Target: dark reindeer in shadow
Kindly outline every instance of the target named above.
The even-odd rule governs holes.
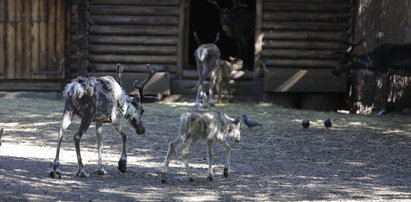
[[[122,172],[126,171],[127,158],[126,149],[126,134],[122,129],[120,123],[121,118],[125,118],[135,130],[137,134],[145,134],[145,127],[143,126],[142,117],[144,111],[142,106],[144,98],[143,91],[144,87],[150,80],[157,70],[156,66],[146,65],[149,73],[147,78],[139,84],[136,80],[134,86],[139,92],[139,96],[133,97],[129,96],[119,83],[121,83],[121,65],[117,65],[117,77],[118,83],[112,76],[97,77],[78,77],[66,85],[64,92],[65,105],[58,139],[56,155],[54,160],[51,165],[51,169],[49,176],[53,178],[57,175],[61,178],[61,171],[58,169],[60,165],[59,159],[60,149],[63,137],[65,131],[72,121],[75,115],[79,116],[81,119],[80,127],[73,137],[79,166],[77,173],[77,177],[88,177],[89,175],[84,169],[80,152],[80,141],[83,135],[89,127],[92,122],[96,122],[96,128],[98,152],[98,167],[95,174],[102,175],[107,174],[102,165],[102,123],[110,123],[121,136],[123,143],[123,148],[118,165],[118,169]]]
[[[238,2],[240,0],[233,0],[233,8],[223,8],[218,4],[216,0],[208,0],[209,3],[213,5],[219,10],[220,22],[222,28],[227,36],[233,38],[236,44],[237,49],[238,53],[238,57],[244,61],[244,68],[249,70],[253,69],[254,42],[255,28],[255,11],[251,11],[246,4]]]
[[[396,75],[411,76],[411,44],[382,44],[370,51],[363,54],[357,55],[353,55],[353,49],[362,42],[356,43],[348,42],[349,48],[345,51],[332,53],[335,54],[342,53],[343,57],[338,62],[336,66],[332,71],[332,75],[337,76],[351,69],[362,69],[369,70],[376,73],[382,80],[382,95],[383,99],[382,108],[377,113],[378,115],[382,115],[386,113],[390,79],[390,75]]]

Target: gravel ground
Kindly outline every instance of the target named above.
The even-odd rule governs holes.
[[[60,160],[61,160],[62,179],[52,179],[48,177],[50,163],[54,158],[58,132],[64,101],[56,98],[43,99],[12,95],[0,97],[0,127],[5,129],[0,150],[0,201],[18,200],[23,201],[79,201],[114,200],[123,201],[146,200],[209,201],[221,200],[228,201],[240,201],[261,200],[265,201],[328,200],[411,200],[411,115],[389,114],[381,117],[328,112],[321,112],[289,109],[269,104],[255,104],[247,103],[221,104],[211,109],[220,111],[232,116],[239,116],[246,114],[264,124],[264,126],[251,129],[242,126],[242,141],[238,143],[230,142],[232,146],[231,173],[226,180],[222,175],[224,162],[223,149],[220,145],[214,144],[215,157],[214,164],[215,181],[207,182],[207,159],[206,144],[201,142],[196,145],[191,156],[190,165],[196,180],[192,182],[188,181],[179,153],[170,164],[169,183],[161,184],[160,170],[170,141],[176,136],[180,114],[193,109],[192,102],[168,103],[153,103],[145,104],[144,118],[146,129],[146,135],[137,135],[124,123],[128,137],[128,169],[126,173],[121,173],[116,169],[122,147],[120,136],[107,124],[104,129],[103,163],[108,175],[100,176],[92,173],[97,167],[97,153],[95,127],[91,127],[83,137],[81,144],[83,161],[86,170],[91,174],[89,178],[76,178],[77,164],[72,137],[79,125],[79,118],[70,126],[63,141]],[[328,117],[333,118],[333,127],[329,129],[324,128],[322,121]],[[305,131],[300,124],[303,119],[310,119],[311,127]]]

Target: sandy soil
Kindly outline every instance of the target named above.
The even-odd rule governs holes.
[[[242,141],[238,143],[230,142],[232,146],[231,173],[226,180],[222,175],[224,160],[222,147],[215,143],[215,157],[214,163],[215,181],[207,182],[207,161],[206,144],[202,143],[197,144],[192,153],[190,162],[196,181],[189,183],[179,153],[170,164],[169,183],[161,184],[160,172],[169,142],[177,135],[179,114],[193,109],[192,103],[156,103],[146,104],[144,117],[147,134],[140,136],[132,132],[124,121],[128,137],[128,169],[126,173],[120,173],[117,169],[117,164],[121,151],[121,139],[109,124],[104,127],[104,138],[103,163],[109,174],[104,176],[94,175],[93,171],[97,168],[97,154],[95,128],[91,127],[84,136],[81,143],[83,162],[87,171],[92,175],[88,178],[79,178],[75,176],[77,164],[72,137],[79,125],[79,118],[69,127],[63,142],[61,156],[62,179],[52,179],[48,177],[49,166],[54,157],[59,125],[64,102],[60,99],[47,99],[2,97],[0,101],[0,126],[5,129],[0,150],[0,201],[18,200],[25,201],[57,201],[85,201],[108,200],[124,201],[143,200],[175,200],[182,201],[247,200],[374,200],[411,199],[411,115],[389,114],[382,117],[344,114],[333,112],[321,112],[287,109],[268,104],[247,104],[243,103],[218,105],[212,109],[236,116],[246,114],[264,124],[264,127],[249,129],[242,127]],[[330,129],[325,129],[321,121],[331,116],[334,126]],[[303,119],[311,119],[311,127],[307,130],[303,130],[300,124]]]

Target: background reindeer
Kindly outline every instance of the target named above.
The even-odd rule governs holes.
[[[376,73],[382,80],[382,96],[383,100],[382,107],[377,113],[378,115],[382,115],[386,113],[387,104],[390,79],[390,76],[394,74],[407,76],[411,76],[411,44],[383,44],[366,53],[358,55],[354,55],[353,52],[354,48],[362,42],[356,43],[348,42],[349,48],[345,52],[334,52],[334,54],[338,53],[342,53],[343,57],[338,62],[336,66],[332,71],[332,75],[337,76],[346,71],[353,69],[365,69]]]
[[[199,39],[196,33],[193,34],[199,46],[195,52],[196,64],[199,76],[199,80],[197,84],[197,93],[195,103],[195,107],[198,112],[199,103],[201,100],[204,108],[214,104],[214,91],[213,89],[215,85],[216,81],[216,71],[219,66],[218,63],[221,55],[220,51],[216,45],[219,38],[219,33],[217,33],[214,43],[202,44]],[[207,95],[205,90],[204,81],[207,77],[208,75],[210,79],[209,92],[209,98]]]
[[[240,142],[241,137],[240,133],[241,125],[241,119],[239,118],[233,119],[226,115],[219,112],[199,112],[201,113],[193,112],[194,113],[186,112],[180,116],[180,132],[176,139],[169,144],[169,148],[165,159],[162,177],[162,181],[164,184],[167,180],[167,174],[170,160],[176,149],[179,145],[184,144],[182,151],[185,167],[187,173],[190,181],[195,181],[190,171],[188,162],[190,151],[198,140],[203,139],[207,139],[208,153],[208,180],[212,182],[213,178],[212,161],[213,157],[212,144],[215,139],[227,150],[225,154],[226,160],[223,176],[227,178],[228,176],[230,165],[231,148],[225,138],[228,136],[234,138],[235,142]]]
[[[254,41],[255,29],[255,11],[250,10],[246,4],[242,3],[238,0],[233,0],[233,4],[232,8],[223,8],[218,4],[216,0],[208,0],[208,2],[216,7],[219,11],[220,23],[226,35],[234,39],[237,49],[238,57],[244,61],[244,67],[249,70],[253,70]]]
[[[134,84],[140,93],[138,97],[130,97],[116,81],[112,76],[106,76],[97,78],[93,77],[86,78],[82,77],[77,78],[67,85],[64,91],[65,107],[64,106],[63,119],[60,128],[57,147],[56,156],[51,166],[52,168],[49,176],[53,178],[58,174],[61,179],[61,173],[59,169],[59,154],[64,132],[70,124],[75,114],[81,118],[81,123],[79,129],[73,136],[77,157],[79,167],[77,173],[77,177],[87,177],[90,175],[85,172],[80,153],[80,141],[84,132],[89,128],[91,122],[95,122],[98,146],[98,168],[95,174],[103,175],[107,173],[102,166],[102,123],[110,123],[122,137],[123,144],[123,148],[118,165],[118,169],[122,172],[126,171],[127,156],[126,153],[126,135],[122,129],[120,123],[121,116],[125,118],[135,130],[137,134],[142,134],[146,132],[142,121],[142,116],[144,111],[142,105],[144,97],[143,92],[144,87],[150,80],[157,70],[156,66],[147,65],[149,73],[148,77],[139,84],[136,80]],[[117,64],[117,79],[121,81],[121,66]]]

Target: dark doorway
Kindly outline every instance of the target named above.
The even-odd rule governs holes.
[[[189,40],[189,45],[188,60],[189,62],[188,69],[196,69],[196,65],[194,55],[195,50],[198,46],[194,38],[193,33],[197,32],[199,38],[202,43],[212,43],[215,39],[217,33],[220,33],[220,40],[216,43],[221,52],[221,58],[227,60],[230,56],[239,57],[236,45],[234,39],[226,35],[223,30],[220,23],[219,11],[215,6],[210,4],[207,0],[192,0],[190,5]],[[217,0],[218,4],[223,8],[233,8],[233,1],[227,0]],[[243,0],[242,2],[248,5],[248,9],[255,11],[255,0]]]

